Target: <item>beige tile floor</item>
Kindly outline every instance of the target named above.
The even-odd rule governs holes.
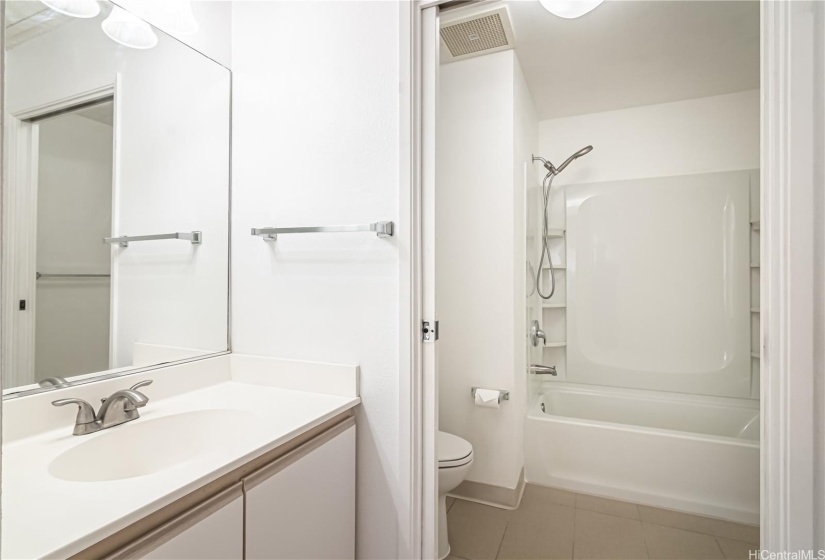
[[[527,484],[520,506],[511,511],[448,497],[448,522],[451,551],[450,559],[476,560],[615,559],[694,559],[699,560],[722,559],[748,559],[749,551],[758,549],[759,528],[714,519]]]

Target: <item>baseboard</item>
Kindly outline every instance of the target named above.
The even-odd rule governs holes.
[[[466,480],[447,495],[457,498],[509,510],[515,509],[519,506],[525,485],[524,471],[522,468],[516,488],[509,488]]]

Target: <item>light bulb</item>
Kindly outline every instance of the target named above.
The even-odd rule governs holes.
[[[139,49],[149,49],[155,46],[158,42],[158,38],[151,26],[141,19],[117,6],[113,6],[112,10],[108,17],[102,22],[101,26],[104,32],[113,40],[127,47]]]
[[[96,0],[41,0],[42,3],[51,9],[62,14],[79,18],[92,18],[96,16],[100,13],[100,6]]]
[[[600,5],[605,0],[540,0],[540,4],[549,12],[559,17],[567,19],[572,19],[580,17],[591,11]]]

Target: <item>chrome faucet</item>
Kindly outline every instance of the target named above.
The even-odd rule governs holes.
[[[96,415],[93,406],[84,400],[74,398],[62,399],[51,402],[55,406],[61,406],[69,404],[77,404],[79,408],[73,432],[74,435],[86,435],[139,418],[138,408],[145,406],[149,401],[148,397],[137,389],[151,384],[153,380],[146,380],[136,384],[129,389],[117,391],[105,399],[101,399],[102,405]]]
[[[529,373],[534,374],[548,374],[553,376],[557,376],[557,371],[555,366],[548,366],[537,364],[531,364],[529,367]]]

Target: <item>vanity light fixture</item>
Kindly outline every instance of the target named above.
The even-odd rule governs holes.
[[[556,16],[567,19],[572,19],[580,17],[590,12],[600,5],[605,0],[540,0],[540,4],[548,11]]]
[[[96,16],[100,13],[100,6],[97,0],[41,0],[41,2],[49,8],[57,12],[68,16],[80,18],[92,18]]]
[[[117,6],[113,6],[111,13],[101,24],[103,31],[113,40],[127,47],[138,49],[149,49],[154,47],[158,42],[158,38],[150,25],[141,19],[121,8]]]

